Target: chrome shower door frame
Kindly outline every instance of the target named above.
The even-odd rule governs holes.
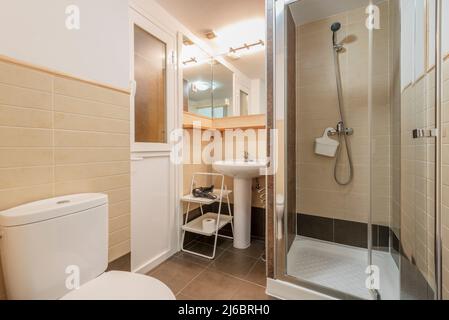
[[[436,86],[435,105],[436,129],[440,134],[436,139],[435,155],[436,159],[435,200],[435,276],[435,299],[442,299],[442,216],[442,167],[442,141],[441,137],[442,127],[442,63],[443,59],[442,52],[442,0],[436,0],[436,67]],[[287,63],[286,50],[287,46],[286,31],[286,12],[288,5],[303,0],[266,0],[273,3],[273,21],[269,21],[273,27],[273,39],[267,39],[273,42],[273,51],[267,54],[272,54],[273,68],[272,79],[267,79],[273,81],[273,122],[275,126],[287,116]],[[274,246],[273,264],[275,280],[281,280],[315,292],[339,299],[359,299],[350,295],[291,276],[287,274],[287,250],[285,238],[287,233],[284,232],[282,240],[278,240],[278,233],[282,233],[282,230],[277,230],[278,226],[276,214],[273,214],[273,221],[267,221],[273,224],[273,234],[268,234],[272,239]],[[287,203],[288,191],[284,177],[288,176],[287,167],[280,163],[278,173],[274,176],[273,197],[279,194],[284,195],[284,203]],[[372,230],[368,228],[368,254],[367,267],[372,261]],[[288,219],[284,213],[283,230],[288,230]],[[283,126],[284,136],[288,138],[287,127]],[[279,146],[274,143],[271,147],[272,151],[277,150]],[[372,206],[371,204],[369,227],[372,223]],[[370,32],[370,43],[372,46],[372,32]],[[371,116],[372,105],[369,110]],[[368,124],[371,126],[371,117]],[[372,144],[370,138],[370,150]],[[276,212],[275,206],[272,211]],[[372,292],[375,296],[377,292]],[[280,187],[279,183],[284,184]]]
[[[274,90],[273,103],[273,121],[275,129],[279,130],[278,123],[286,120],[287,112],[287,75],[286,50],[287,46],[286,33],[286,11],[289,5],[303,0],[267,0],[273,2],[274,8],[273,21],[269,21],[273,26],[273,64],[273,78],[272,78]],[[283,231],[284,229],[282,240],[277,239],[277,235],[283,230],[277,230],[276,215],[275,213],[271,222],[274,226],[273,236],[274,246],[274,274],[275,280],[284,281],[295,285],[307,291],[311,290],[319,295],[323,295],[333,299],[340,299],[361,300],[359,298],[334,289],[322,286],[312,282],[301,279],[288,275],[286,263],[287,263],[286,230],[288,230],[288,220],[284,212]],[[278,194],[284,195],[284,203],[288,203],[287,186],[285,177],[288,177],[287,167],[283,164],[279,164],[279,168],[274,177],[274,198]],[[275,142],[271,146],[273,154],[279,153],[281,149]],[[287,126],[283,125],[284,136],[288,139]],[[272,209],[276,212],[276,208]],[[283,184],[280,187],[279,183]]]

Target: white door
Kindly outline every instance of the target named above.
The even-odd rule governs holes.
[[[131,10],[130,15],[131,45],[131,68],[132,78],[135,82],[131,102],[131,202],[131,267],[134,272],[145,273],[174,253],[177,249],[177,238],[175,214],[175,166],[170,160],[171,146],[169,142],[169,134],[175,127],[176,83],[174,53],[176,38],[159,28],[137,12]]]

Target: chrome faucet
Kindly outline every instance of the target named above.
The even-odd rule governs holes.
[[[244,161],[247,162],[249,161],[249,155],[248,151],[244,151]]]

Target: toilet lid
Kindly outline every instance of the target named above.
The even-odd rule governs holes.
[[[62,300],[177,300],[172,292],[165,284],[158,280],[148,276],[126,272],[111,271],[103,274],[97,278],[83,285],[77,290],[72,291],[63,297]]]

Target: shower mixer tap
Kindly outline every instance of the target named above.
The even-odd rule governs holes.
[[[343,134],[349,136],[353,135],[354,131],[353,128],[346,128],[343,121],[340,121],[337,125],[337,126],[336,130],[338,134]]]
[[[352,128],[346,128],[344,124],[344,122],[340,121],[339,123],[338,121],[336,128],[331,131],[328,132],[328,135],[331,136],[343,135],[350,136],[354,134],[354,129]]]

